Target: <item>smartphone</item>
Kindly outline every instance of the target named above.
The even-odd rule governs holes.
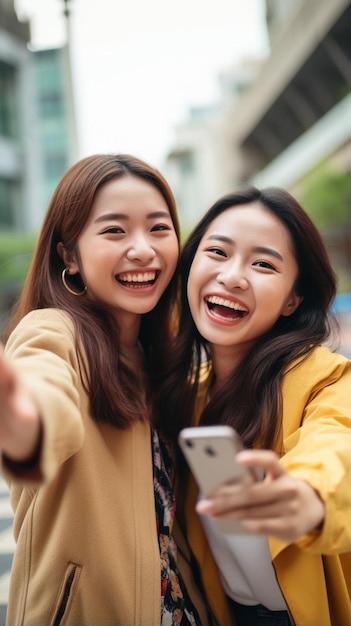
[[[236,462],[236,453],[243,449],[243,445],[237,432],[230,426],[222,425],[218,426],[193,427],[183,429],[179,434],[179,445],[198,484],[202,496],[209,496],[221,485],[228,483],[238,483],[249,484],[262,478],[258,469],[245,468]],[[216,519],[219,528],[225,533],[248,534],[242,528],[239,523],[233,520],[222,520]]]

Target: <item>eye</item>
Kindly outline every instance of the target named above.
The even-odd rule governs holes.
[[[171,228],[168,224],[164,224],[160,223],[162,224],[158,224],[154,225],[151,229],[151,232],[166,231],[170,231],[171,229]]]
[[[275,271],[276,269],[270,262],[262,260],[261,260],[253,263],[254,266],[260,267],[265,269],[269,269]]]
[[[213,247],[209,247],[205,249],[205,251],[215,255],[218,256],[226,257],[227,256],[224,250],[218,247],[214,246]]]
[[[118,226],[113,226],[113,227],[108,228],[103,231],[102,234],[122,234],[126,232],[120,227]]]

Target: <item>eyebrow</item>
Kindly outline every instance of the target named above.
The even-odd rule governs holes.
[[[253,249],[253,252],[267,254],[276,258],[280,260],[280,261],[284,261],[282,255],[276,250],[269,247],[263,246],[258,246]],[[235,241],[232,239],[226,236],[218,234],[213,234],[208,237],[208,240],[215,240],[230,244],[231,245],[235,245]]]
[[[280,261],[284,261],[283,256],[277,251],[271,248],[263,246],[258,246],[260,247],[257,247],[253,250],[256,252],[267,254],[272,256],[280,260]]]
[[[99,223],[107,221],[126,221],[130,219],[129,214],[119,213],[109,213],[102,215],[97,218],[94,223]],[[166,211],[156,211],[146,215],[146,219],[153,219],[162,218],[166,219],[167,218],[171,219],[171,215]]]

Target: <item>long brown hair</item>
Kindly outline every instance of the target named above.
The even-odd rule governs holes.
[[[139,387],[140,383],[120,359],[119,348],[119,330],[115,322],[103,308],[89,299],[72,295],[65,289],[60,276],[65,266],[57,250],[57,244],[62,241],[67,251],[73,251],[79,236],[89,216],[94,199],[101,186],[114,179],[132,175],[152,184],[162,195],[168,207],[176,234],[179,242],[179,225],[174,197],[168,184],[160,172],[145,162],[132,155],[96,155],[84,158],[68,169],[56,187],[47,211],[24,287],[10,322],[8,334],[27,313],[35,309],[58,308],[68,312],[73,320],[77,336],[77,350],[81,357],[81,345],[86,356],[88,366],[89,392],[92,414],[96,420],[109,423],[121,428],[127,427],[134,421],[147,418]],[[157,383],[157,377],[164,365],[164,348],[170,340],[172,319],[176,300],[176,285],[177,279],[175,274],[154,310],[142,316],[139,338],[145,352],[151,388]]]
[[[171,348],[171,359],[160,390],[158,401],[158,413],[160,417],[160,426],[166,434],[175,438],[181,428],[191,424],[198,387],[201,364],[205,358],[210,364],[211,358],[207,343],[197,330],[191,315],[187,299],[187,282],[191,266],[200,242],[212,221],[226,210],[239,205],[243,206],[257,202],[278,217],[290,233],[299,270],[295,291],[304,298],[296,311],[290,316],[281,316],[270,330],[260,338],[238,368],[232,372],[221,389],[207,405],[201,417],[201,424],[222,423],[232,425],[241,435],[246,445],[251,446],[258,442],[264,447],[271,447],[280,426],[281,390],[281,381],[283,374],[297,358],[306,355],[316,346],[326,340],[330,332],[330,305],[336,293],[336,279],[320,234],[306,213],[294,198],[283,189],[273,188],[262,190],[252,187],[222,197],[210,208],[190,235],[182,250],[180,259],[181,295],[181,312],[179,334]]]

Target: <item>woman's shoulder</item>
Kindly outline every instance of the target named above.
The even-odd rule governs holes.
[[[73,320],[69,313],[63,310],[55,308],[45,308],[41,309],[36,309],[31,311],[22,318],[14,330],[25,329],[29,326],[42,327],[55,327],[57,328],[64,327],[68,330],[73,330]]]
[[[68,349],[69,346],[75,344],[75,332],[73,320],[69,314],[62,310],[51,308],[33,310],[24,316],[13,330],[6,343],[6,352],[23,344],[29,345],[33,347],[43,346],[48,346],[51,350],[55,346],[61,345],[62,349]]]
[[[314,383],[320,380],[330,379],[330,381],[335,380],[343,376],[346,371],[351,372],[351,361],[341,354],[331,350],[326,346],[321,345],[314,348],[307,354],[293,362],[285,374],[287,378],[302,381],[306,380]]]

